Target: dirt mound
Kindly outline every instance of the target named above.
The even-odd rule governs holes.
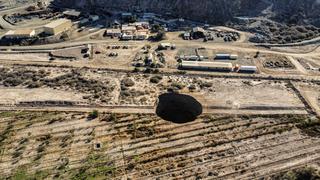
[[[163,119],[169,121],[176,123],[185,123],[190,122],[194,120],[201,114],[202,114],[202,106],[196,99],[191,96],[186,95],[182,94],[171,93],[167,93],[159,96],[159,100],[158,105],[156,109],[156,114]]]

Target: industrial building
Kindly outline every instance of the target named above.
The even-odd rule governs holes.
[[[60,19],[56,20],[44,26],[44,32],[49,35],[57,35],[70,29],[71,29],[72,25],[72,24],[71,20],[65,19]]]
[[[256,73],[257,71],[257,67],[255,66],[240,66],[238,72],[241,73]]]
[[[144,40],[148,38],[149,36],[149,23],[145,22],[135,22],[137,23],[132,23],[128,25],[122,25],[121,30],[122,36],[121,34],[121,39],[124,40]]]
[[[130,34],[131,35],[135,34],[137,30],[135,26],[132,26],[124,25],[121,27],[122,33],[126,34]]]
[[[122,40],[133,40],[134,36],[130,34],[122,34],[121,39]]]
[[[121,37],[122,34],[120,29],[107,29],[106,32],[107,37],[108,36],[115,37]]]
[[[191,61],[202,61],[206,58],[204,56],[192,55],[187,56],[183,55],[182,54],[179,58],[180,60]]]
[[[233,70],[233,66],[232,63],[217,62],[213,62],[195,61],[182,61],[179,68],[181,69],[190,70],[196,70],[213,71],[221,71],[230,72]]]
[[[237,60],[238,59],[238,55],[234,54],[216,54],[215,60]]]
[[[18,29],[16,30],[11,30],[7,32],[4,36],[5,38],[14,39],[23,39],[30,38],[36,35],[35,30],[33,29]]]
[[[196,27],[192,29],[192,34],[193,38],[198,39],[200,38],[204,38],[206,33],[206,32],[203,28],[199,27]]]
[[[149,37],[147,32],[142,31],[140,32],[141,31],[137,32],[134,36],[134,39],[137,40],[144,40],[148,38]]]
[[[149,29],[150,25],[148,22],[140,21],[141,22],[130,23],[129,26],[135,26],[137,30],[142,29]]]
[[[80,17],[81,13],[81,12],[74,10],[66,10],[68,11],[64,11],[63,14],[64,16],[70,19],[76,19]]]

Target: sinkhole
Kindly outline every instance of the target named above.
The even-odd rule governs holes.
[[[203,109],[201,103],[200,103],[193,97],[188,95],[175,93],[167,93],[160,95],[158,98],[158,103],[156,109],[156,114],[163,119],[174,123],[178,123],[180,124],[190,122],[195,120],[198,116],[202,114]]]

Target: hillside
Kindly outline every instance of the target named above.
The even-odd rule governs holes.
[[[55,0],[55,4],[71,7],[78,7],[88,9],[95,9],[99,8],[108,9],[131,10],[137,7],[144,11],[148,11],[160,13],[166,13],[168,12],[176,16],[220,24],[230,20],[236,16],[255,16],[266,15],[265,13],[272,16],[279,21],[285,21],[301,23],[304,18],[304,23],[312,23],[315,25],[320,25],[319,18],[320,10],[320,3],[316,0],[280,0],[282,1],[274,0],[196,0],[198,1],[190,0],[112,0]]]

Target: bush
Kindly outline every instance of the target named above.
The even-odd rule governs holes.
[[[6,79],[3,83],[6,87],[13,86],[17,86],[23,83],[23,81],[21,79],[17,78],[10,77]]]
[[[162,79],[162,77],[158,75],[156,76],[154,76],[150,78],[150,82],[156,84],[158,84]]]
[[[191,91],[192,91],[196,90],[196,86],[195,85],[191,85],[187,88]]]
[[[297,26],[296,29],[298,31],[302,33],[303,33],[307,32],[306,28],[303,26]]]
[[[159,31],[154,37],[153,35],[153,40],[156,41],[161,41],[166,39],[166,35],[165,31]]]
[[[213,86],[213,83],[211,82],[202,82],[200,86],[202,88],[209,88]]]
[[[134,81],[128,78],[125,79],[124,78],[121,82],[121,86],[122,85],[126,87],[131,87],[135,85]]]
[[[306,167],[304,168],[298,169],[289,171],[285,173],[282,173],[278,175],[272,177],[272,179],[278,180],[282,179],[295,180],[303,180],[310,179],[308,180],[316,179],[320,179],[320,175],[318,170],[312,167]]]
[[[32,89],[33,88],[37,88],[41,87],[41,84],[38,82],[30,82],[30,84],[26,87]]]
[[[96,110],[94,110],[89,114],[88,119],[95,119],[99,116],[99,112]]]
[[[136,73],[141,71],[140,70],[138,67],[137,67],[136,66],[132,72]]]
[[[186,86],[182,84],[177,82],[175,82],[171,84],[172,87],[177,89],[180,90],[184,88]]]

